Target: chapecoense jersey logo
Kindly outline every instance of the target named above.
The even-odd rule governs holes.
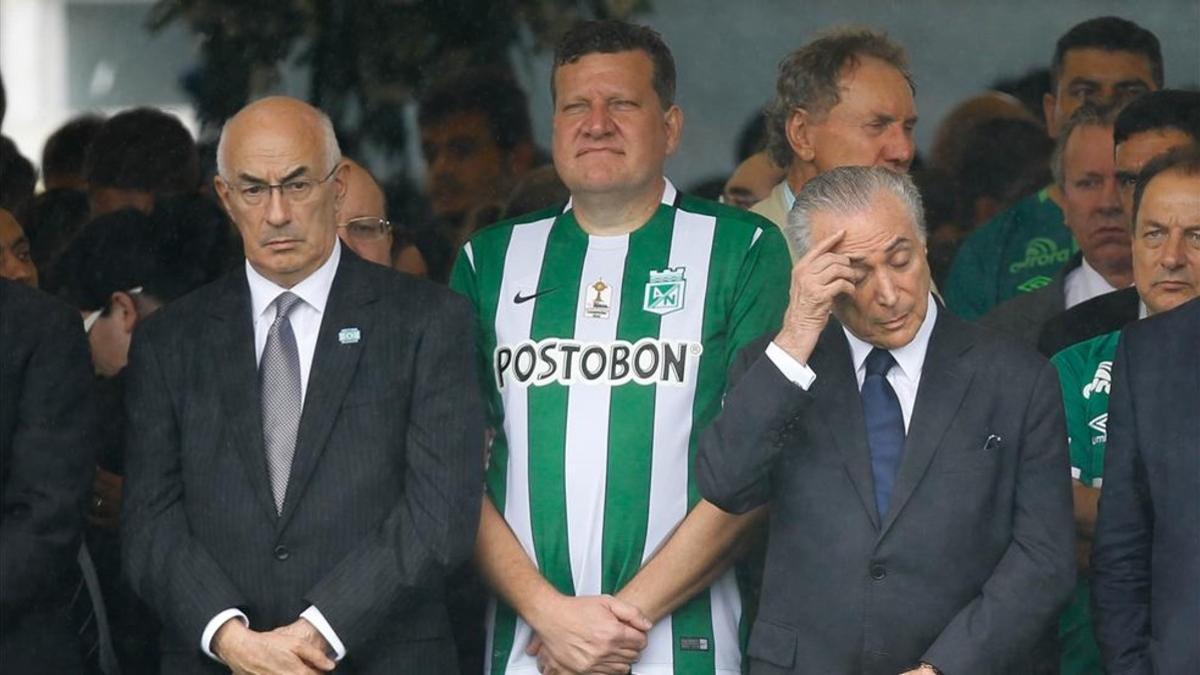
[[[680,340],[674,341],[645,338],[633,343],[621,340],[600,343],[551,338],[538,341],[524,341],[511,345],[500,345],[494,351],[493,368],[498,388],[503,389],[507,386],[542,386],[553,383],[565,385],[580,384],[621,385],[631,381],[640,384],[684,385],[697,369],[692,363],[698,360],[703,351],[701,343]]]

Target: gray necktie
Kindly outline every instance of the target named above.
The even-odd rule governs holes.
[[[301,386],[298,348],[288,315],[300,303],[300,297],[285,291],[274,301],[276,316],[269,329],[265,346],[260,363],[260,381],[263,434],[270,482],[277,513],[282,510],[294,454],[301,411]]]

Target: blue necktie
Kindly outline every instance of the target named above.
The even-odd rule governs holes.
[[[881,520],[886,516],[905,442],[905,430],[903,416],[898,397],[886,378],[887,373],[896,363],[889,351],[875,347],[865,360],[865,376],[861,391],[868,443],[871,451],[871,461],[878,512]]]

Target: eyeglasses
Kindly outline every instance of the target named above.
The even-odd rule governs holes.
[[[393,225],[385,219],[370,216],[351,219],[345,223],[338,225],[338,229],[343,229],[350,238],[356,241],[367,242],[377,241],[387,236],[393,229]]]
[[[323,179],[317,180],[310,178],[299,177],[275,184],[265,183],[238,184],[228,181],[234,188],[240,200],[247,206],[259,206],[269,201],[272,190],[278,188],[282,196],[290,203],[295,204],[303,203],[312,196],[315,186],[327,182],[342,164],[338,161]]]

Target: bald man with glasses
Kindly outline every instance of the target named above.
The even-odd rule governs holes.
[[[242,236],[246,264],[140,323],[132,343],[128,398],[130,425],[123,526],[126,572],[140,596],[157,611],[164,623],[162,671],[171,673],[250,672],[452,673],[458,670],[441,590],[444,575],[469,555],[481,500],[483,428],[470,340],[472,320],[468,303],[450,291],[365,262],[339,241],[337,224],[345,205],[349,167],[342,159],[328,117],[301,101],[276,96],[251,103],[225,124],[219,146],[216,192]]]

